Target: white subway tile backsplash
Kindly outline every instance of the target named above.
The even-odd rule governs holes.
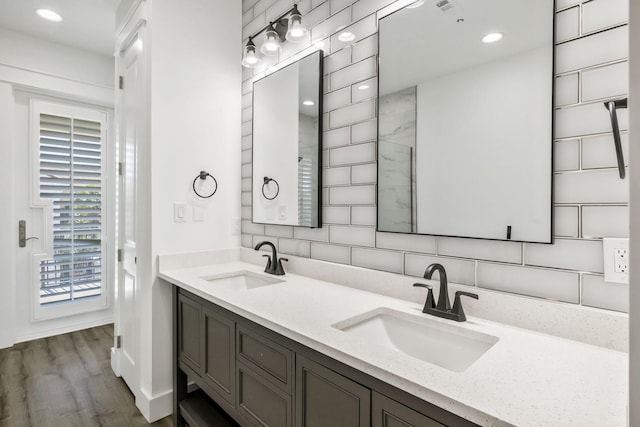
[[[241,237],[241,246],[244,247],[250,248],[253,247],[253,235],[249,234],[242,234]]]
[[[624,238],[629,237],[629,208],[626,206],[582,206],[582,237],[588,238],[617,237]]]
[[[629,285],[625,284],[605,282],[603,276],[583,274],[582,279],[582,304],[588,306],[624,312],[629,312]]]
[[[579,303],[579,273],[520,267],[486,263],[479,262],[477,276],[478,287],[531,296],[574,303]]]
[[[243,94],[241,98],[241,106],[242,108],[251,107],[252,105],[252,93],[247,93],[249,94]]]
[[[351,86],[351,92],[352,102],[359,102],[364,100],[375,97],[377,94],[377,78],[373,78],[355,84]]]
[[[292,7],[294,2],[293,0],[276,0],[272,5],[267,8],[265,12],[268,20],[273,20],[280,16]],[[256,13],[259,13],[259,10],[256,6]]]
[[[405,254],[405,274],[410,276],[423,277],[426,269],[431,263],[438,263],[444,266],[447,272],[448,281],[452,283],[463,284],[473,286],[475,285],[475,261],[457,259],[453,258],[441,257],[413,254]],[[434,274],[434,279],[439,280]]]
[[[311,258],[321,260],[344,264],[350,264],[350,247],[346,246],[324,244],[313,242],[311,242]]]
[[[601,102],[568,107],[556,110],[556,119],[555,128],[556,138],[566,138],[600,133],[611,132],[611,124],[608,113]],[[628,130],[628,113],[627,109],[617,110],[620,130]]]
[[[373,120],[355,124],[351,125],[351,142],[356,143],[375,140],[377,139],[377,120]]]
[[[341,128],[333,129],[323,133],[323,148],[331,148],[341,146],[349,145],[350,132],[350,128],[347,126]]]
[[[433,236],[413,234],[395,233],[390,233],[378,232],[376,235],[376,247],[381,248],[398,250],[428,254],[436,254],[436,238]]]
[[[340,28],[343,28],[350,24],[351,20],[351,10],[345,9],[328,18],[311,29],[311,37],[312,41],[323,39],[331,35]],[[327,4],[327,13],[329,13],[328,2]]]
[[[253,223],[249,220],[242,220],[241,223],[242,232],[244,233],[257,234],[264,235],[265,231],[265,226],[262,224],[257,224]]]
[[[561,207],[554,207],[554,225],[553,236],[566,237],[572,237],[576,238],[579,237],[579,206],[563,206]]]
[[[376,66],[377,66],[375,57],[371,57],[339,70],[330,75],[330,85],[332,91],[373,77],[376,75]]]
[[[629,0],[593,0],[584,3],[582,7],[582,29],[583,33],[587,33],[599,30],[616,25],[628,22],[628,16]]]
[[[336,148],[329,150],[329,162],[331,166],[335,166],[376,161],[375,160],[376,156],[375,147],[375,143],[371,142],[372,143],[366,143],[348,146],[346,147]]]
[[[330,13],[333,14],[347,7],[351,6],[352,2],[352,0],[329,0],[330,9]]]
[[[556,41],[557,43],[578,37],[580,34],[580,8],[578,6],[565,10],[556,14]]]
[[[241,165],[241,175],[243,178],[252,176],[252,163],[247,163],[249,164],[245,164]]]
[[[251,206],[252,202],[252,196],[251,192],[241,192],[241,206]],[[244,227],[242,227],[242,230],[244,230]]]
[[[243,191],[250,192],[252,189],[252,178],[242,178],[241,183],[241,191]]]
[[[294,227],[294,238],[296,239],[305,240],[320,241],[329,242],[329,230],[327,226],[320,228],[314,228]]]
[[[343,187],[333,187],[329,189],[329,203],[332,205],[370,205],[375,204],[375,185],[357,185],[359,186]]]
[[[329,124],[330,128],[342,127],[351,123],[367,120],[373,118],[375,115],[375,104],[374,100],[369,100],[334,110],[329,113]]]
[[[252,134],[252,121],[246,121],[248,122],[243,122],[241,125],[241,135],[243,136],[247,136]]]
[[[350,224],[350,208],[346,206],[326,206],[322,208],[322,220],[323,224]]]
[[[254,8],[254,19],[245,26],[243,27],[242,34],[242,38],[245,43],[249,36],[253,35],[255,33],[267,24],[266,17],[264,13],[256,12]]]
[[[522,263],[522,244],[518,242],[495,241],[475,239],[466,239],[443,237],[438,237],[437,242],[437,251],[438,255],[444,255],[467,258],[505,262],[510,263]]]
[[[246,150],[242,150],[241,153],[241,164],[245,164],[253,162],[252,161],[252,150],[250,149]]]
[[[314,2],[315,4],[312,3],[312,8],[310,11],[300,10],[303,15],[303,21],[307,28],[312,29],[322,22],[330,16],[330,7],[328,1],[322,1],[320,2]],[[312,39],[314,42],[319,38],[314,36]]]
[[[251,220],[252,212],[251,206],[242,206],[241,209],[241,218]]]
[[[343,29],[331,37],[331,51],[333,52],[350,46],[357,42],[374,34],[377,30],[377,21],[375,15],[371,15]],[[346,41],[340,40],[340,35],[347,32],[353,34],[353,39]]]
[[[279,252],[282,254],[288,254],[307,258],[310,257],[310,252],[311,242],[307,241],[289,239],[285,239],[281,238],[279,241]]]
[[[393,2],[395,0],[359,0],[353,3],[353,19],[356,20],[375,12],[385,6]]]
[[[324,57],[323,70],[324,74],[329,74],[336,71],[341,69],[351,64],[351,52],[348,50],[342,50],[335,53],[328,55]]]
[[[584,1],[585,0],[556,0],[556,10],[561,10],[566,8],[580,3]]]
[[[350,167],[346,166],[342,167],[323,169],[323,186],[348,185],[350,184]]]
[[[525,244],[524,259],[526,265],[548,267],[590,272],[599,273],[603,273],[603,252],[601,240],[554,239],[554,243],[550,245],[529,243]]]
[[[280,237],[289,238],[293,238],[293,226],[273,225],[264,225],[264,234],[268,236]]]
[[[579,73],[573,73],[571,74],[556,78],[555,94],[554,101],[556,106],[561,106],[579,103]]]
[[[367,225],[376,226],[376,210],[375,206],[351,206],[351,224],[356,225]]]
[[[582,71],[582,100],[587,101],[599,99],[605,99],[618,98],[628,93],[629,89],[629,66],[627,61]]]
[[[356,266],[402,274],[404,269],[404,258],[402,252],[397,252],[378,250],[359,248],[353,247],[351,255],[351,263]]]
[[[252,135],[246,135],[248,136],[243,136],[241,139],[241,149],[243,150],[252,148]]]
[[[375,246],[375,229],[370,227],[339,226],[329,226],[330,230],[330,243],[353,245],[360,246],[367,246],[371,247]]]
[[[554,171],[578,170],[580,167],[580,139],[573,139],[571,140],[562,140],[554,142]]]
[[[374,34],[362,40],[353,45],[351,52],[352,58],[352,62],[357,62],[369,57],[373,56],[377,54],[378,44],[378,39],[377,34]]]
[[[595,170],[591,171],[573,172],[555,174],[554,179],[554,199],[555,203],[627,203],[629,198],[628,195],[628,180],[620,180],[617,170]]]
[[[259,243],[265,241],[272,242],[278,251],[278,239],[273,237],[264,236],[258,235],[253,235],[252,247],[254,247]],[[267,246],[263,246],[260,250],[264,252],[268,252],[269,254],[271,253],[271,249]]]
[[[327,93],[324,97],[323,104],[323,108],[324,112],[328,112],[349,105],[351,102],[351,92],[350,88],[346,87],[339,90]]]
[[[623,59],[628,56],[628,27],[624,26],[585,37],[568,42],[560,44],[556,46],[556,73],[563,73],[609,62]]]
[[[376,183],[377,169],[375,162],[370,164],[360,165],[355,165],[351,167],[351,184],[361,184]]]

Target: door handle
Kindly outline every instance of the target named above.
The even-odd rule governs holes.
[[[19,220],[19,247],[24,248],[22,247],[26,247],[26,243],[29,239],[30,240],[38,239],[38,237],[26,237],[26,221],[24,220]]]

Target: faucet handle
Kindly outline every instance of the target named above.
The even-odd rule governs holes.
[[[271,267],[271,256],[266,254],[264,255],[261,256],[267,258],[266,268],[265,266],[265,272],[267,272]]]
[[[457,317],[455,320],[462,322],[466,320],[466,316],[463,309],[460,298],[462,296],[467,296],[475,299],[479,299],[478,295],[473,293],[462,291],[456,291],[455,294],[454,304],[451,312]]]
[[[281,258],[283,257],[279,258],[277,263],[275,267],[275,275],[283,275],[285,274],[284,269],[282,265],[282,261],[287,261],[288,263],[288,258]]]
[[[428,309],[432,309],[435,307],[435,303],[433,293],[432,286],[427,284],[419,283],[414,283],[413,286],[416,287],[423,287],[428,289],[427,297],[422,312],[426,313]]]

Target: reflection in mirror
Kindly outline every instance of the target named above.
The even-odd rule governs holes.
[[[378,187],[378,230],[382,231],[550,243],[551,239],[553,45],[553,0],[430,0],[412,4],[379,20]]]
[[[259,223],[314,227],[321,227],[320,207],[321,135],[322,51],[317,51],[255,82],[253,86],[253,154],[252,207],[253,223]]]

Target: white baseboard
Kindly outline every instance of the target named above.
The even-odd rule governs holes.
[[[149,424],[152,423],[173,413],[173,390],[171,389],[165,391],[154,396],[150,396],[148,392],[142,389],[141,389],[136,400],[136,405]]]

